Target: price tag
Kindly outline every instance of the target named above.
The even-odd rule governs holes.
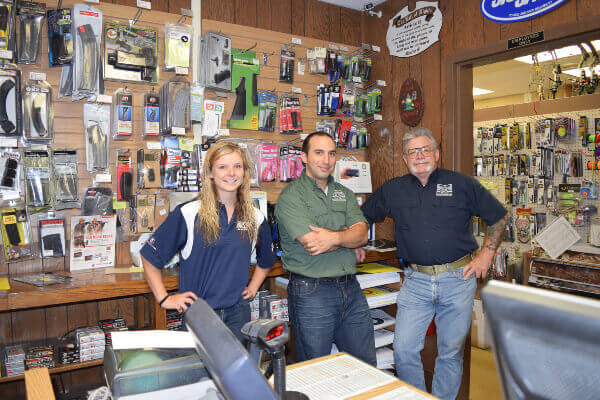
[[[183,127],[172,127],[172,134],[175,135],[185,135],[185,128]]]
[[[30,80],[34,80],[45,81],[46,79],[46,74],[41,72],[30,72],[29,74],[29,78]]]
[[[100,94],[99,96],[98,94],[96,101],[99,103],[112,104],[112,97],[109,95],[104,95]]]
[[[292,37],[291,42],[294,44],[300,45],[302,44],[302,40],[300,38],[296,38]]]
[[[188,75],[189,69],[185,67],[175,67],[175,71],[176,75]]]
[[[329,48],[334,50],[338,50],[338,46],[334,44],[329,44]]]
[[[11,50],[0,50],[0,58],[5,59],[12,59],[13,57],[13,51]]]
[[[354,81],[352,82],[358,83],[362,83],[362,78],[357,76],[354,76],[352,80]]]
[[[151,10],[151,1],[137,0],[137,7],[139,8],[148,9],[146,10]]]
[[[385,87],[386,85],[386,81],[382,80],[377,80],[377,84],[378,86],[382,86]]]
[[[228,129],[218,129],[218,136],[230,136],[230,130]]]
[[[380,52],[381,50],[379,46],[373,45],[372,46],[372,50],[376,52]]]
[[[99,4],[99,0],[83,0],[88,3]]]
[[[95,181],[99,183],[111,183],[112,177],[110,174],[97,174],[95,177]]]
[[[292,93],[300,94],[302,93],[302,89],[298,87],[292,87]]]
[[[146,147],[147,145],[147,149],[152,150],[160,150],[161,148],[161,144],[160,142],[150,141],[148,141]]]
[[[0,147],[18,147],[18,142],[17,138],[0,138]]]
[[[298,75],[305,75],[305,64],[302,62],[298,61],[297,66],[298,64]]]
[[[346,51],[346,52],[348,51],[348,47],[346,46],[340,46],[340,50],[342,51]]]
[[[379,121],[383,120],[382,119],[382,115],[380,114],[375,114],[373,115],[374,119],[374,120]]]

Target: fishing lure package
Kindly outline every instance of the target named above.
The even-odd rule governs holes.
[[[52,144],[54,134],[53,127],[53,112],[52,89],[49,83],[45,81],[30,80],[24,87],[23,100],[24,123],[23,136],[23,140],[25,144],[37,143],[38,144]]]

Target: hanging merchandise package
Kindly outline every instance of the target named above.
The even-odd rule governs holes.
[[[232,66],[232,89],[236,94],[236,99],[232,113],[228,123],[229,128],[254,130],[258,130],[258,105],[257,78],[260,72],[260,65],[255,52],[233,49],[232,54],[233,65]]]
[[[76,149],[56,149],[52,151],[53,175],[53,188],[55,199],[54,209],[59,210],[71,208],[79,208],[81,204],[79,200],[78,174],[77,172],[78,158]]]
[[[159,136],[160,132],[159,129],[160,107],[160,98],[158,94],[153,89],[149,92],[144,93],[143,98],[144,111],[143,118],[143,137],[154,137]]]
[[[202,129],[202,137],[214,137],[218,135],[219,129],[221,125],[221,121],[224,110],[224,102],[217,101],[205,99],[204,102],[203,118]]]
[[[20,198],[21,186],[21,154],[15,149],[10,149],[0,149],[0,199],[5,200],[11,200]]]
[[[159,93],[162,110],[160,114],[160,130],[161,134],[166,135],[170,134],[177,135],[185,135],[185,131],[191,127],[190,112],[190,82],[180,76],[176,76],[163,84]]]
[[[51,184],[50,159],[48,151],[44,150],[28,150],[24,152],[23,162],[25,182],[26,205],[29,212],[37,212],[45,210],[49,208],[51,204]]]
[[[276,116],[277,110],[277,96],[274,92],[265,91],[259,93],[259,106],[258,129],[262,131],[266,131],[273,132],[275,127]]]
[[[147,150],[141,149],[137,151],[137,187],[140,189],[145,189],[160,188],[161,185],[160,180],[160,176],[161,150]]]
[[[40,3],[29,1],[19,1],[17,11],[19,22],[19,37],[18,62],[22,64],[35,64],[38,58],[42,36],[42,26],[46,11],[46,7],[45,3]]]
[[[117,152],[117,200],[129,200],[133,194],[133,173],[131,155],[130,150],[118,149]]]
[[[191,26],[184,24],[177,24],[169,23],[164,26],[165,36],[165,69],[168,71],[174,71],[177,67],[182,68],[189,68],[191,63],[191,47],[193,31]]]
[[[86,138],[86,150],[87,170],[89,173],[100,172],[107,172],[109,164],[109,143],[110,121],[110,105],[105,105],[93,103],[86,103],[84,106],[84,127]]]
[[[229,37],[215,32],[206,32],[201,40],[199,61],[200,69],[200,84],[205,87],[210,89],[222,91],[231,91],[231,41]]]
[[[53,112],[52,89],[49,83],[45,81],[31,80],[24,86],[23,99],[23,117],[24,121],[23,138],[24,144],[51,144],[53,140]]]
[[[166,148],[163,152],[162,160],[162,187],[168,189],[177,189],[178,185],[179,178],[181,165],[182,154],[182,150],[170,148]]]
[[[131,91],[126,88],[120,88],[115,91],[113,95],[112,106],[112,133],[113,139],[119,140],[120,139],[126,139],[131,137],[133,132],[133,95]]]
[[[287,50],[281,50],[280,57],[279,78],[279,82],[293,83],[294,79],[295,52]]]
[[[146,233],[154,231],[155,221],[154,215],[155,209],[155,194],[139,194],[132,199],[131,222],[130,229],[133,229],[134,233]]]
[[[21,95],[21,86],[20,71],[14,66],[6,66],[0,70],[0,137],[20,137],[22,130]]]
[[[63,257],[66,255],[66,245],[65,222],[65,218],[61,215],[55,215],[51,212],[47,215],[41,216],[38,221],[39,225],[39,235],[40,255],[42,258]]]
[[[158,83],[158,31],[151,28],[132,26],[110,22],[104,22],[104,79],[121,80],[148,83]]]
[[[89,216],[92,215],[108,215],[114,213],[113,204],[113,194],[111,188],[99,186],[95,187],[93,186],[85,189],[82,196],[81,209],[81,215]]]
[[[102,12],[98,9],[85,4],[75,4],[74,9],[73,22],[75,34],[75,39],[72,77],[73,81],[72,96],[73,100],[80,100],[84,98],[94,101],[100,92],[100,69],[101,63],[100,48],[102,29]]]
[[[47,11],[48,38],[49,46],[48,44],[49,66],[57,66],[71,63],[73,58],[73,46],[72,23],[72,11],[69,7],[65,9],[56,9]]]
[[[0,210],[0,224],[2,236],[2,240],[5,257],[8,262],[22,259],[33,255],[33,249],[31,243],[31,232],[29,220],[25,207],[21,204],[13,207],[5,207]]]
[[[16,40],[15,17],[16,6],[14,0],[0,0],[0,57],[3,61],[14,62],[16,53]]]

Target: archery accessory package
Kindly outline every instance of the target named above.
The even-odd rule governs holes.
[[[272,132],[274,131],[276,119],[277,109],[277,96],[274,92],[266,91],[262,91],[258,93],[259,107],[258,130]]]
[[[137,151],[137,187],[140,189],[160,188],[161,152],[160,150],[147,150],[141,149]]]
[[[0,69],[0,136],[5,137],[20,137],[22,130],[21,85],[21,73],[15,66],[11,65]]]
[[[19,152],[12,149],[4,149],[0,151],[0,199],[5,200],[19,198],[19,194],[21,191],[21,155]]]
[[[119,88],[113,93],[112,108],[112,135],[114,140],[126,139],[132,136],[133,130],[133,95],[131,91],[126,88]]]
[[[26,206],[30,212],[38,212],[48,209],[51,205],[51,181],[50,156],[48,150],[25,150],[23,160],[25,183],[25,192]]]
[[[104,172],[108,170],[109,162],[109,143],[110,121],[110,105],[105,105],[94,103],[84,103],[84,126],[86,137],[86,150],[87,170],[89,173],[100,172]]]
[[[35,64],[38,58],[42,36],[42,27],[46,12],[46,4],[29,1],[18,0],[17,13],[19,21],[19,37],[18,60],[19,64]]]
[[[2,50],[2,59],[9,62],[14,62],[16,53],[16,40],[15,17],[16,6],[14,0],[0,0],[0,50]]]
[[[257,86],[257,77],[260,72],[260,64],[255,52],[233,49],[232,52],[232,89],[236,94],[236,99],[231,116],[228,122],[228,128],[240,129],[258,130],[258,116],[259,108]]]
[[[185,135],[185,130],[191,128],[190,111],[190,82],[180,76],[176,76],[171,79],[161,86],[159,93],[161,107],[163,112],[161,112],[159,117],[161,134],[166,135],[170,134],[177,135]]]
[[[72,11],[69,7],[65,9],[60,9],[48,10],[47,15],[48,40],[49,44],[48,46],[49,66],[57,66],[71,63],[73,59],[73,44],[72,21]]]
[[[53,212],[48,212],[48,215],[41,215],[38,221],[39,227],[39,236],[40,254],[41,258],[62,257],[66,255],[66,243],[65,218],[61,215],[54,215]]]
[[[164,26],[165,36],[165,69],[168,71],[176,70],[177,67],[182,68],[189,68],[191,64],[191,49],[193,30],[191,26],[184,24],[178,24],[168,23]]]
[[[49,83],[45,81],[33,80],[29,80],[24,88],[23,97],[23,117],[24,121],[23,138],[24,144],[51,144],[54,136],[53,125],[54,116],[53,112],[52,89]]]
[[[33,250],[31,244],[31,232],[29,220],[25,207],[22,204],[9,207],[5,207],[0,210],[0,224],[2,236],[2,241],[6,260],[9,262],[25,258],[33,255]]]
[[[205,88],[222,91],[230,92],[232,88],[231,73],[231,41],[229,37],[225,35],[213,32],[206,32],[201,40],[199,60],[200,72],[200,82]]]
[[[144,93],[143,98],[144,111],[143,126],[143,137],[154,137],[159,136],[160,132],[159,130],[160,110],[160,98],[158,94],[152,89],[151,91]]]
[[[133,171],[130,150],[117,149],[117,200],[127,200],[131,198],[133,194]]]
[[[104,79],[120,80],[147,83],[158,83],[158,31],[151,28],[125,25],[112,22],[104,22],[104,62],[103,67]]]
[[[53,176],[53,184],[55,200],[54,207],[57,210],[72,208],[80,208],[81,204],[79,200],[78,171],[77,172],[78,158],[76,149],[54,149],[52,152]]]
[[[80,100],[84,98],[94,101],[100,92],[100,70],[101,64],[100,49],[102,29],[102,11],[86,4],[74,4],[73,24],[75,28],[75,38],[74,53],[72,75],[72,96],[73,100]]]

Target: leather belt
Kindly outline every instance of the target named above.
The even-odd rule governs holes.
[[[450,263],[426,266],[415,264],[410,264],[410,267],[414,270],[426,274],[432,275],[440,273],[449,272],[455,270],[464,266],[468,264],[473,258],[472,254],[468,254],[460,259]]]
[[[355,274],[349,274],[336,277],[317,277],[319,278],[309,277],[290,272],[289,275],[290,281],[293,279],[317,280],[320,281],[327,282],[344,283],[351,280],[355,278]]]

